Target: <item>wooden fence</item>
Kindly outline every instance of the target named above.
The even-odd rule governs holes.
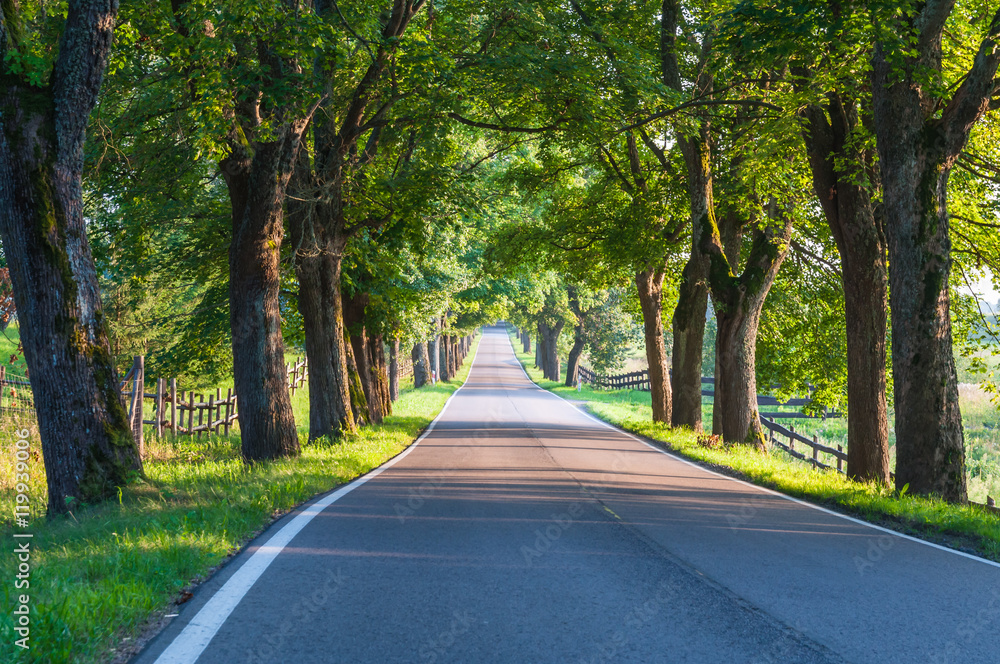
[[[835,448],[820,443],[815,435],[810,439],[796,432],[793,424],[786,427],[774,422],[775,419],[821,419],[842,417],[840,413],[833,411],[816,416],[807,415],[800,412],[788,412],[774,411],[759,413],[762,426],[768,429],[770,443],[784,450],[791,455],[821,468],[834,468],[843,473],[847,455],[840,444]],[[648,370],[609,376],[599,375],[581,365],[579,373],[582,382],[603,389],[631,389],[650,391]],[[808,404],[812,400],[803,398],[792,399],[783,402],[772,396],[757,395],[757,406],[789,406],[800,407]],[[702,385],[714,385],[715,378],[702,376]],[[709,390],[702,388],[701,395],[714,398],[714,389]],[[801,451],[803,445],[807,448],[808,454]],[[800,449],[795,449],[798,442]]]
[[[33,392],[27,375],[21,375],[9,370],[6,366],[0,365],[0,416],[6,416],[18,414],[34,414]]]

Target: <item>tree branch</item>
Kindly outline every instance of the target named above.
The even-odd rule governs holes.
[[[943,111],[941,121],[945,135],[945,158],[948,165],[953,164],[964,148],[972,127],[988,109],[995,84],[995,78],[1000,60],[1000,49],[995,41],[1000,33],[1000,7],[992,20],[986,36],[983,40],[968,75]],[[948,4],[947,0],[938,0],[943,4]]]
[[[343,26],[355,39],[363,45],[369,54],[372,61],[376,61],[376,57],[370,46],[370,43],[359,35],[355,31],[350,25],[342,13],[336,1],[337,0],[328,0],[337,14]]]
[[[726,106],[724,105],[759,107],[774,110],[781,112],[785,110],[781,107],[761,100],[726,100],[702,99],[688,101],[666,110],[654,114],[639,122],[620,128],[620,132],[629,131],[641,127],[654,121],[677,113],[687,108],[702,106]]]
[[[487,129],[509,133],[543,133],[549,131],[554,131],[559,129],[559,125],[567,123],[569,119],[562,119],[550,125],[535,128],[521,127],[494,124],[476,121],[464,117],[454,112],[449,112],[447,116],[452,119],[466,125],[478,128]]]

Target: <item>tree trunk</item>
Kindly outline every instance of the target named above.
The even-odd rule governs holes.
[[[767,445],[760,421],[756,400],[755,354],[760,315],[767,295],[788,250],[792,227],[791,214],[779,214],[773,202],[771,206],[771,222],[763,230],[756,230],[745,268],[738,278],[734,273],[717,226],[708,223],[702,230],[702,250],[710,259],[710,284],[718,327],[716,349],[716,380],[713,413],[725,442],[752,445],[766,451]],[[732,222],[727,230],[738,229],[743,225]],[[739,251],[732,251],[733,259]]]
[[[368,354],[372,372],[372,390],[378,401],[378,405],[381,415],[380,423],[386,417],[391,415],[392,400],[390,396],[389,379],[389,372],[386,363],[386,357],[384,340],[381,334],[368,334]]]
[[[545,336],[543,333],[543,324],[539,322],[536,327],[535,361],[535,368],[543,369],[545,365],[544,361],[545,353]]]
[[[353,345],[349,334],[345,331],[344,345],[345,349],[345,359],[347,367],[347,374],[350,402],[353,417],[356,423],[360,426],[371,423],[371,415],[365,392],[359,367],[355,357]]]
[[[722,434],[724,441],[755,445],[762,449],[766,449],[765,436],[760,422],[756,396],[755,348],[763,299],[760,306],[750,302],[737,307],[734,311],[716,314],[718,324],[714,408],[718,415],[719,430],[713,433]]]
[[[449,358],[451,361],[451,374],[452,378],[458,375],[458,368],[460,365],[461,361],[458,356],[458,337],[452,334],[449,338],[451,341],[451,354]]]
[[[143,470],[128,420],[104,323],[97,276],[86,233],[81,190],[85,128],[103,79],[117,8],[116,1],[71,2],[50,87],[42,88],[20,83],[3,62],[5,44],[0,43],[0,73],[5,80],[0,92],[0,231],[11,277],[23,348],[33,390],[47,480],[49,514],[64,513],[76,503],[102,500]]]
[[[664,269],[660,267],[641,270],[636,273],[636,284],[643,316],[646,356],[647,356],[652,404],[652,418],[654,422],[671,423],[671,389],[667,367],[667,359],[663,331],[661,306]]]
[[[433,341],[428,343],[428,349],[433,375],[433,380],[440,380],[440,363],[439,344],[440,338],[437,332],[439,328],[439,324],[436,320],[435,325],[436,329]]]
[[[936,494],[951,502],[967,502],[964,439],[952,345],[948,283],[951,265],[947,187],[949,172],[965,148],[971,130],[989,109],[1000,59],[1000,9],[996,10],[969,70],[958,78],[950,99],[944,99],[935,82],[942,68],[942,39],[947,18],[954,9],[954,3],[919,3],[917,11],[892,15],[880,29],[907,37],[905,51],[896,43],[877,43],[872,61],[873,120],[879,156],[888,251],[897,450],[896,486],[920,494]]]
[[[886,389],[886,356],[887,288],[886,243],[881,224],[876,220],[871,188],[858,181],[856,171],[869,164],[871,158],[856,147],[855,135],[859,121],[854,100],[845,100],[837,93],[829,93],[826,108],[816,105],[809,107],[803,113],[808,122],[805,140],[809,155],[814,187],[841,257],[847,337],[848,445],[847,475],[853,479],[889,484],[890,476]]]
[[[411,357],[413,364],[414,387],[418,388],[422,387],[430,382],[430,363],[427,348],[427,342],[416,342],[411,352]]]
[[[672,390],[671,422],[673,426],[685,426],[697,431],[702,431],[702,411],[701,382],[704,332],[708,298],[702,259],[700,252],[693,252],[686,265],[682,274],[678,300],[672,319],[673,343],[671,360],[672,366],[671,386]]]
[[[388,387],[390,401],[395,402],[399,397],[399,359],[400,341],[398,337],[394,337],[390,345],[390,355],[388,371],[389,372]]]
[[[283,235],[283,206],[285,190],[291,175],[298,140],[286,132],[279,142],[256,144],[254,154],[236,152],[221,163],[231,202],[233,230],[229,253],[230,263],[229,293],[234,365],[234,390],[238,396],[242,455],[248,463],[299,454],[299,445],[291,405],[285,364],[279,305],[280,275],[280,248]]]
[[[876,96],[876,123],[883,181],[889,265],[896,433],[896,486],[900,489],[908,485],[911,492],[924,495],[936,494],[951,502],[967,501],[964,440],[952,346],[949,288],[950,258],[949,220],[946,209],[948,168],[937,140],[931,140],[936,125],[924,122],[918,99],[901,83],[889,84],[889,64],[880,62],[875,76],[887,90]]]
[[[546,326],[545,333],[545,343],[546,353],[544,369],[543,373],[548,380],[556,381],[560,381],[560,362],[558,350],[558,340],[565,323],[560,319],[556,325],[551,327]]]
[[[342,256],[346,246],[346,238],[326,239],[322,228],[318,224],[306,230],[309,211],[303,204],[294,199],[287,202],[291,240],[296,250],[294,261],[299,286],[298,307],[303,320],[306,353],[309,369],[309,440],[351,432],[356,429],[351,403],[344,335],[343,306],[340,287]],[[300,160],[299,165],[305,168],[296,171],[296,187],[304,187],[302,180],[308,179],[308,165]]]
[[[574,343],[568,355],[565,385],[571,387],[576,385],[578,379],[580,358],[586,342],[582,322],[574,327]]]
[[[451,377],[451,373],[450,348],[447,334],[440,335],[438,344],[439,348],[439,360],[440,372],[439,376],[442,381],[450,381]]]
[[[344,297],[344,319],[360,383],[367,407],[366,421],[370,424],[380,424],[384,416],[382,400],[377,382],[378,371],[374,364],[375,359],[371,352],[369,338],[365,325],[365,311],[369,298],[367,293],[358,292],[351,297]]]
[[[523,330],[522,335],[523,352],[528,354],[531,350],[531,339],[530,334],[527,330]]]

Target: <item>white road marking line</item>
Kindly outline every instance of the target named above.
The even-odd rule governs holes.
[[[156,660],[156,664],[193,664],[200,656],[234,609],[275,558],[310,521],[327,507],[342,497],[371,480],[409,455],[425,437],[431,433],[453,399],[467,383],[482,344],[482,338],[478,345],[466,380],[447,400],[439,413],[420,436],[404,451],[384,464],[319,500],[304,507],[300,513],[276,533],[245,562],[205,604]]]
[[[507,339],[519,367],[526,378],[535,389],[559,399],[572,409],[599,424],[632,439],[653,450],[704,472],[784,499],[844,520],[885,533],[992,566],[1000,569],[1000,563],[918,538],[827,509],[803,500],[742,480],[714,471],[643,440],[629,432],[614,426],[573,405],[563,397],[538,386],[527,373],[517,356],[508,333]]]

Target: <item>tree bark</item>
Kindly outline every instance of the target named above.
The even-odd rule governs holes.
[[[543,332],[543,325],[540,321],[535,328],[537,328],[535,350],[535,368],[542,369],[544,375],[545,357],[545,336]]]
[[[291,405],[285,366],[279,307],[280,273],[280,248],[283,235],[283,202],[286,187],[292,172],[300,135],[286,129],[278,142],[256,144],[253,154],[237,149],[221,163],[231,202],[233,229],[229,253],[230,271],[229,293],[234,365],[234,390],[238,395],[242,456],[249,462],[299,454],[299,446]]]
[[[561,319],[553,326],[546,326],[544,330],[546,355],[544,361],[543,375],[549,380],[556,381],[560,381],[560,363],[558,351],[558,340],[565,323]]]
[[[526,330],[522,331],[522,336],[523,352],[527,353],[531,352],[531,340],[530,333]]]
[[[369,336],[365,326],[365,311],[369,298],[367,293],[358,292],[351,297],[344,297],[344,314],[345,326],[348,331],[352,353],[355,361],[358,376],[367,407],[366,421],[370,424],[380,424],[384,417],[383,404],[378,383],[378,370],[375,364],[376,359],[371,351]]]
[[[362,382],[362,377],[355,356],[350,336],[345,330],[344,346],[350,402],[353,417],[356,423],[361,426],[371,423],[371,414]]]
[[[440,355],[439,360],[440,372],[439,376],[442,381],[450,381],[452,376],[451,371],[452,364],[450,358],[450,349],[449,338],[447,334],[442,334],[439,338],[438,346]]]
[[[1000,58],[1000,8],[996,12],[972,65],[949,100],[941,99],[935,85],[927,84],[942,67],[941,35],[955,2],[928,2],[911,14],[893,15],[882,29],[911,39],[904,50],[896,44],[876,43],[872,72],[873,116],[882,182],[888,250],[897,450],[896,486],[918,494],[936,494],[951,502],[967,502],[964,439],[952,345],[948,283],[951,265],[947,189],[949,173],[967,143],[970,130],[989,108]]]
[[[48,487],[48,513],[64,513],[76,502],[101,501],[142,471],[141,459],[130,428],[104,323],[98,281],[86,233],[82,197],[83,145],[87,121],[98,96],[106,66],[118,4],[112,0],[79,1],[70,3],[50,86],[31,86],[5,70],[6,28],[0,25],[0,74],[6,79],[0,90],[0,226],[20,323],[20,334],[35,401]]]
[[[438,333],[440,323],[436,321],[435,324],[436,329],[433,341],[428,343],[428,349],[432,365],[432,369],[434,380],[440,380],[440,355],[439,351],[440,337]]]
[[[449,335],[449,345],[450,349],[449,356],[450,365],[449,370],[451,379],[457,375],[459,366],[458,347],[457,337],[454,335]]]
[[[702,258],[699,252],[691,255],[682,274],[678,300],[672,319],[673,341],[671,360],[672,366],[671,388],[672,394],[671,425],[676,426],[685,426],[697,431],[702,431],[702,413],[701,382],[704,332],[708,298]]]
[[[568,355],[565,385],[571,387],[576,385],[579,374],[580,357],[586,342],[583,325],[584,324],[580,323],[574,327],[574,343]]]
[[[728,442],[751,445],[766,451],[767,444],[760,421],[756,397],[755,350],[760,315],[767,295],[788,250],[792,227],[791,215],[777,213],[772,202],[772,221],[764,229],[756,231],[745,269],[738,277],[734,274],[717,227],[705,226],[702,230],[702,251],[710,258],[709,279],[718,326],[716,352],[716,384],[713,410],[724,440]]]
[[[890,484],[890,471],[886,387],[888,275],[886,261],[887,248],[882,226],[876,218],[871,186],[858,179],[857,172],[870,163],[870,156],[859,151],[854,135],[859,125],[856,103],[835,92],[829,94],[827,104],[810,106],[803,112],[808,124],[804,137],[809,155],[814,187],[840,254],[847,334],[848,418],[847,475],[853,479]]]
[[[291,242],[295,248],[294,261],[299,288],[298,307],[303,320],[306,355],[309,367],[309,441],[328,436],[335,437],[357,430],[352,410],[344,336],[343,305],[340,286],[343,254],[346,248],[346,237],[327,238],[322,227],[308,224],[309,209],[301,202],[291,198],[287,203]],[[301,190],[309,178],[307,157],[302,153],[295,174],[295,187]]]
[[[643,316],[646,356],[647,356],[652,404],[652,418],[654,422],[671,423],[671,389],[667,367],[667,361],[662,322],[662,287],[664,276],[664,267],[655,268],[651,267],[636,272],[636,284]]]
[[[395,402],[399,397],[399,359],[400,341],[398,337],[394,337],[390,345],[390,354],[388,371],[389,375],[388,382],[389,397],[390,401]]]
[[[380,422],[392,413],[392,400],[390,395],[389,372],[386,363],[385,343],[381,334],[368,334],[368,350],[369,360],[372,370],[372,387],[378,401],[381,415]]]
[[[411,352],[411,358],[413,365],[414,387],[418,388],[422,387],[430,382],[430,363],[427,348],[427,342],[416,342]]]

